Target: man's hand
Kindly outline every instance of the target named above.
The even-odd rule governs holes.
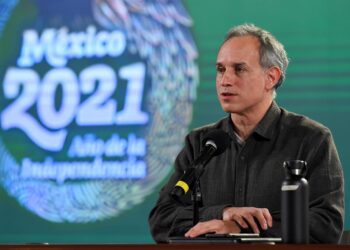
[[[255,219],[257,220],[260,225],[260,227],[264,230],[268,229],[268,227],[272,227],[272,217],[268,209],[264,208],[246,207],[229,207],[224,209],[223,214],[223,220],[226,221],[233,221],[237,223],[241,228],[247,228],[250,226],[254,233],[260,233],[259,228],[256,223]]]
[[[187,232],[185,233],[185,237],[193,238],[203,234],[210,233],[222,234],[233,233],[239,233],[240,229],[238,225],[233,221],[213,220],[209,220],[211,221],[200,222],[193,227]]]

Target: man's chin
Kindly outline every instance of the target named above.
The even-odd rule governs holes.
[[[228,107],[225,105],[223,105],[221,106],[224,112],[229,113],[238,113],[240,112],[239,108],[235,107]]]

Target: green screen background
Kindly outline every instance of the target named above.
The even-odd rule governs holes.
[[[291,1],[283,0],[187,0],[183,2],[194,22],[192,30],[199,52],[198,62],[200,73],[200,82],[197,92],[197,99],[194,104],[193,120],[190,129],[215,121],[225,115],[222,111],[216,97],[215,86],[215,66],[216,54],[225,34],[231,26],[247,22],[253,23],[270,31],[284,44],[291,62],[287,72],[287,80],[277,92],[277,102],[283,107],[291,111],[304,114],[322,123],[330,128],[334,137],[343,166],[345,177],[345,191],[348,190],[350,175],[348,167],[350,160],[347,129],[350,123],[350,37],[349,29],[350,19],[348,12],[350,8],[350,1],[342,0],[295,0]],[[0,187],[0,243],[7,243],[44,242],[57,243],[148,243],[153,242],[148,229],[147,219],[149,212],[155,203],[160,187],[142,203],[123,213],[118,217],[101,222],[82,224],[72,224],[68,223],[56,224],[44,220],[22,208],[14,198],[9,197],[4,189]],[[346,215],[345,228],[350,229],[350,219],[348,215],[348,205],[346,205]],[[349,195],[346,191],[346,204],[350,203]],[[5,52],[7,48],[0,48],[1,54]]]

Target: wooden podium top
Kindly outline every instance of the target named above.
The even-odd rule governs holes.
[[[51,250],[84,250],[82,249],[91,250],[119,250],[123,249],[130,250],[159,250],[163,249],[172,250],[226,250],[230,249],[239,250],[306,250],[340,249],[350,249],[350,245],[339,245],[319,244],[297,245],[278,244],[274,245],[264,244],[232,244],[228,243],[222,244],[198,244],[193,244],[88,244],[84,245],[78,244],[54,244],[50,245],[40,244],[12,245],[8,245],[4,244],[0,245],[0,249],[19,250],[42,250],[46,249]]]

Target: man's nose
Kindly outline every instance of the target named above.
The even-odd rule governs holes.
[[[234,74],[231,73],[226,71],[223,75],[221,79],[220,85],[226,87],[224,86],[229,86],[233,85],[234,81],[235,81],[235,77]]]

